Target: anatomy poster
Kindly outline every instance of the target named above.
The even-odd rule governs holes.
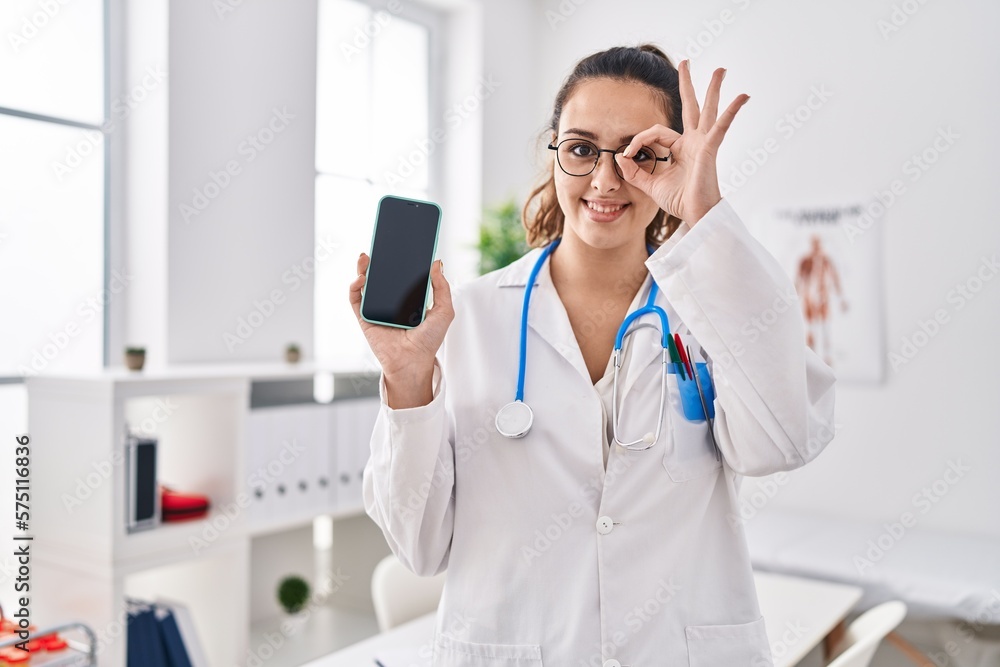
[[[805,341],[836,373],[839,381],[880,382],[884,380],[884,305],[883,298],[881,232],[883,220],[879,204],[866,206],[858,204],[845,206],[788,208],[776,210],[765,226],[762,241],[785,269],[794,284],[805,324]]]

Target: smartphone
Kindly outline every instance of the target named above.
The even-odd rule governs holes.
[[[361,315],[364,320],[372,323],[403,328],[414,328],[423,321],[431,288],[430,273],[436,249],[441,216],[441,209],[436,203],[385,195],[379,200],[361,306]]]

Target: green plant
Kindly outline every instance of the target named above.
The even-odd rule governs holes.
[[[290,343],[286,345],[286,350],[289,351],[296,352],[300,351],[299,346],[295,343]]]
[[[506,266],[521,257],[531,249],[525,239],[525,231],[522,225],[520,209],[513,198],[494,206],[485,209],[480,229],[479,241],[477,247],[480,253],[479,271],[482,275]]]
[[[145,354],[145,347],[136,347],[126,346],[126,354]]]
[[[293,614],[301,610],[309,599],[310,591],[309,585],[303,578],[296,575],[290,575],[282,579],[279,585],[277,593],[278,600],[284,610],[289,614]]]

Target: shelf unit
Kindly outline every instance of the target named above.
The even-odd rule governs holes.
[[[287,541],[287,560],[293,563],[312,544],[301,539],[318,515],[353,520],[364,515],[358,482],[356,496],[338,495],[337,482],[342,475],[357,481],[367,455],[370,424],[353,424],[349,443],[335,420],[372,419],[377,411],[377,372],[281,364],[271,365],[175,367],[137,372],[113,369],[90,375],[38,376],[26,379],[31,444],[33,564],[33,615],[44,623],[70,618],[84,621],[96,632],[101,666],[125,667],[125,597],[163,597],[188,605],[210,665],[241,665],[250,644],[252,626],[273,611],[252,605],[252,599],[265,599],[254,587],[272,589],[273,583],[260,573],[274,574],[274,564],[254,562],[253,553],[266,553],[283,563],[286,559],[258,546],[286,534],[301,537]],[[309,452],[322,454],[328,469],[313,471],[330,479],[329,494],[314,502],[259,518],[246,502],[255,492],[247,473],[259,416],[266,409],[295,413],[300,407],[313,421],[332,420],[328,429],[314,432]],[[126,533],[126,470],[124,452],[125,425],[158,438],[157,481],[181,490],[208,494],[213,508],[206,518],[168,524],[133,533]],[[312,402],[310,389],[317,376],[333,384],[334,394],[330,404]]]

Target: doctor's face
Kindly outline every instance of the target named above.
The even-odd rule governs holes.
[[[559,204],[565,216],[563,235],[576,235],[586,244],[596,248],[612,248],[624,246],[645,238],[645,229],[659,210],[655,202],[640,190],[619,177],[614,167],[612,154],[602,152],[596,168],[587,176],[572,176],[563,171],[557,160],[553,161],[555,187]],[[669,125],[660,101],[650,89],[642,84],[601,78],[581,82],[564,104],[553,146],[567,139],[588,140],[601,149],[615,150],[628,143],[634,135],[658,123]],[[589,146],[576,146],[571,140],[563,149],[573,145],[578,155],[591,155]],[[653,149],[661,157],[667,154],[659,146]]]

